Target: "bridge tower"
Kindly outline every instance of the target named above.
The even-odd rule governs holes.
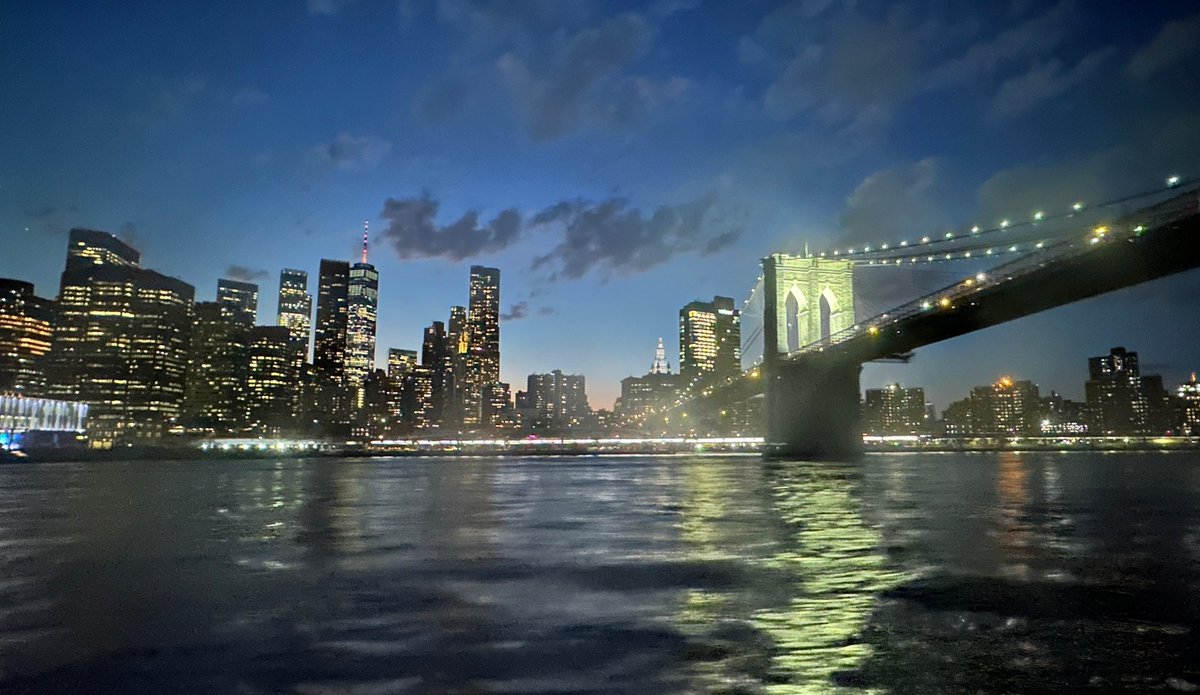
[[[775,253],[763,260],[764,318],[763,340],[768,453],[776,456],[818,459],[837,459],[855,456],[861,450],[861,428],[859,424],[859,382],[861,363],[823,351],[788,357],[801,348],[822,341],[855,324],[852,263],[845,261]]]

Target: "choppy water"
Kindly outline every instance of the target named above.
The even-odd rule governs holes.
[[[1200,457],[1193,455],[875,455],[856,465],[764,464],[756,458],[662,457],[478,460],[458,459],[163,462],[0,466],[0,692],[399,693],[891,693],[1172,692],[1200,689]]]

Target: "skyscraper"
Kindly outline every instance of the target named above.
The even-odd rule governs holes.
[[[339,383],[344,381],[347,335],[349,264],[344,261],[322,259],[320,265],[313,364],[317,372]]]
[[[443,322],[435,321],[424,329],[421,364],[432,369],[433,379],[433,417],[438,423],[442,421],[446,401],[445,396],[447,380],[447,338]]]
[[[488,422],[486,386],[500,382],[500,349],[499,326],[500,300],[500,273],[499,269],[480,266],[471,266],[470,273],[468,323],[469,344],[466,359],[466,382],[463,394],[463,424],[468,425],[482,425]]]
[[[1089,379],[1085,384],[1086,401],[1092,417],[1088,432],[1095,435],[1144,435],[1161,433],[1167,429],[1167,395],[1160,375],[1141,375],[1137,353],[1128,351],[1122,347],[1113,347],[1108,355],[1088,358]]]
[[[217,293],[217,303],[221,306],[223,314],[228,318],[248,327],[255,325],[257,316],[258,298],[258,284],[222,278],[218,280]]]
[[[404,376],[413,370],[418,364],[416,351],[393,348],[389,348],[388,355],[387,374],[388,378],[396,381],[401,382]]]
[[[584,375],[565,375],[561,370],[555,370],[548,374],[530,374],[527,378],[527,388],[524,395],[524,403],[528,416],[532,416],[536,422],[554,429],[564,429],[570,426],[579,424],[591,411],[587,400]],[[522,401],[522,395],[518,393],[518,402]]]
[[[0,279],[0,393],[14,393],[24,395],[39,395],[45,390],[46,384],[44,360],[51,347],[52,331],[52,315],[50,302],[35,295],[33,284],[15,280]]]
[[[974,435],[1016,435],[1040,433],[1040,399],[1037,385],[1028,380],[1016,381],[1006,375],[993,384],[973,388],[970,397],[970,421]]]
[[[295,361],[291,333],[285,326],[256,326],[249,331],[249,354],[246,387],[247,420],[250,427],[259,434],[278,435],[282,430],[289,429],[292,422],[294,391],[299,381],[298,367]]]
[[[367,262],[367,234],[364,230],[361,262],[352,265],[349,270],[345,362],[345,373],[348,384],[359,391],[368,374],[374,370],[378,298],[378,274],[375,268]],[[361,407],[362,394],[358,392],[356,399]]]
[[[464,415],[464,394],[466,386],[466,361],[469,349],[468,309],[462,306],[451,306],[447,332],[447,342],[444,393],[445,391],[445,403],[442,415],[442,425],[447,426],[457,426],[462,422]]]
[[[190,340],[193,286],[135,265],[138,253],[110,235],[88,230],[73,230],[69,244],[67,263],[62,278],[55,334],[50,355],[50,395],[59,399],[85,402],[91,405],[89,431],[94,446],[108,446],[118,441],[155,440],[176,424],[181,413]]]
[[[183,412],[183,422],[188,429],[227,435],[245,426],[249,328],[226,316],[222,306],[216,302],[201,302],[194,305],[192,328]]]
[[[70,229],[67,257],[65,270],[71,271],[98,265],[113,266],[140,267],[140,253],[130,246],[108,232],[79,228]]]
[[[288,329],[293,353],[298,354],[300,364],[307,360],[311,329],[312,303],[312,295],[307,292],[307,271],[283,268],[280,275],[278,299],[277,324]]]
[[[697,386],[736,377],[741,372],[740,333],[740,312],[734,308],[734,299],[716,296],[711,303],[697,301],[689,303],[680,310],[680,373],[686,385]]]
[[[1177,394],[1182,406],[1182,434],[1200,435],[1200,385],[1197,381],[1197,376],[1194,371],[1190,376],[1190,380],[1180,385],[1177,390]]]

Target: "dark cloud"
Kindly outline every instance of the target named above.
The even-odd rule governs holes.
[[[137,225],[130,221],[126,221],[120,225],[116,234],[119,239],[125,243],[140,251],[143,250],[143,240],[138,229]]]
[[[262,280],[266,280],[270,278],[270,274],[267,270],[261,269],[254,269],[244,266],[235,264],[228,266],[223,276],[224,278],[246,282],[256,282]]]
[[[581,278],[594,270],[603,273],[628,274],[647,270],[685,253],[711,254],[734,243],[739,237],[740,230],[725,228],[714,211],[717,195],[709,194],[683,204],[661,206],[647,217],[622,199],[615,198],[597,202],[584,200],[563,201],[540,212],[531,221],[531,225],[562,229],[562,240],[548,253],[534,259],[533,268],[551,270],[550,277]]]
[[[1183,60],[1196,51],[1200,34],[1200,13],[1187,18],[1170,22],[1163,27],[1150,44],[1135,53],[1126,67],[1126,74],[1136,79],[1144,79]]]
[[[479,211],[471,210],[450,224],[439,226],[435,220],[439,205],[425,193],[420,198],[388,199],[380,215],[388,224],[382,235],[392,246],[400,258],[444,258],[455,261],[505,249],[517,241],[521,231],[521,215],[514,209],[503,210],[489,222],[481,223]]]
[[[1024,114],[1040,103],[1060,95],[1075,87],[1096,72],[1115,52],[1111,47],[1092,52],[1083,57],[1074,67],[1066,68],[1060,60],[1052,59],[1034,66],[1027,72],[1003,82],[992,101],[990,116],[996,120],[1003,120]]]
[[[317,145],[310,149],[309,154],[310,160],[320,164],[327,165],[342,171],[359,171],[375,168],[392,149],[392,143],[380,137],[374,136],[353,136],[344,132],[339,134],[330,142]]]
[[[508,312],[501,313],[500,318],[506,321],[523,319],[529,316],[529,307],[527,301],[520,301],[511,305]]]
[[[546,306],[540,308],[537,312],[539,316],[547,316],[554,315],[557,311],[552,307]]]
[[[444,76],[429,83],[416,94],[413,103],[413,112],[416,117],[426,123],[441,123],[451,120],[461,114],[467,106],[471,91],[471,87],[464,79],[457,76]]]
[[[1044,12],[1003,30],[993,36],[973,42],[960,55],[944,61],[932,68],[926,81],[926,86],[932,89],[965,84],[989,77],[1002,68],[1025,63],[1058,47],[1078,20],[1076,5],[1072,0],[1063,0]]]
[[[894,243],[946,227],[952,223],[945,210],[944,192],[947,185],[943,176],[944,163],[936,158],[927,158],[914,163],[901,165],[875,172],[862,181],[848,197],[840,218],[841,234],[838,241],[844,244],[871,243]]]
[[[597,26],[585,28],[573,34],[556,36],[547,50],[547,56],[523,56],[515,52],[506,52],[496,61],[501,73],[516,97],[530,136],[540,141],[556,138],[578,127],[586,115],[585,107],[598,84],[614,76],[647,51],[654,36],[654,30],[639,14],[627,13],[607,19]]]

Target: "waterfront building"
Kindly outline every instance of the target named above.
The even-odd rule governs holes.
[[[969,397],[950,403],[943,412],[940,429],[942,435],[951,437],[972,436],[975,432],[975,428],[972,401]]]
[[[218,280],[217,293],[217,301],[226,317],[248,327],[255,325],[257,316],[258,298],[258,284],[222,278]]]
[[[416,367],[418,363],[416,351],[396,348],[391,348],[388,350],[387,377],[398,382],[402,382],[403,378]]]
[[[1113,347],[1108,355],[1093,357],[1088,359],[1089,379],[1085,385],[1086,402],[1091,416],[1090,433],[1098,435],[1143,435],[1160,434],[1170,429],[1167,396],[1160,375],[1141,375],[1137,353],[1121,347]]]
[[[16,280],[0,279],[0,392],[28,396],[42,394],[46,388],[45,360],[52,343],[52,303],[35,295],[33,284]]]
[[[308,292],[307,271],[284,268],[280,274],[277,309],[277,324],[288,329],[293,352],[300,363],[307,361],[311,334],[311,322],[313,296]]]
[[[1188,381],[1180,385],[1177,390],[1177,396],[1181,404],[1181,432],[1190,435],[1200,435],[1200,385],[1197,381],[1197,374],[1192,372]]]
[[[513,407],[510,384],[501,382],[495,382],[486,385],[484,391],[485,407],[484,411],[487,415],[487,419],[484,424],[489,427],[500,429],[512,429],[519,425],[518,419]]]
[[[712,302],[695,301],[684,306],[679,314],[680,358],[680,373],[684,382],[691,387],[722,381],[736,377],[741,373],[740,332],[740,312],[734,308],[734,300],[727,297],[715,296]]]
[[[243,324],[228,317],[218,302],[201,302],[194,305],[182,421],[186,429],[214,434],[229,434],[242,430],[246,421],[246,402],[247,374],[249,363],[249,330]]]
[[[347,337],[349,262],[334,260],[322,259],[320,263],[313,358],[313,364],[317,371],[340,384],[344,380]]]
[[[434,420],[433,385],[433,369],[420,364],[405,376],[401,401],[405,423],[411,428],[420,429],[427,429],[436,425]]]
[[[462,422],[464,410],[464,394],[466,386],[466,362],[469,351],[470,332],[468,325],[468,308],[463,306],[451,306],[447,325],[446,348],[446,364],[444,370],[444,384],[445,404],[442,415],[442,426],[456,427]]]
[[[277,436],[292,429],[293,409],[295,402],[295,391],[299,381],[298,367],[294,357],[294,349],[291,332],[285,326],[256,326],[249,331],[249,341],[246,392],[247,424],[253,432],[267,436]]]
[[[1050,395],[1041,399],[1040,426],[1040,432],[1044,435],[1084,435],[1088,433],[1087,416],[1087,408],[1085,403],[1069,400],[1052,391]]]
[[[421,364],[430,368],[433,373],[433,398],[434,420],[440,423],[443,419],[446,400],[445,396],[447,381],[447,337],[443,322],[435,321],[424,329],[422,347]]]
[[[922,387],[905,388],[897,383],[878,389],[866,389],[863,407],[863,423],[865,432],[874,435],[908,435],[928,432],[928,425],[926,420],[925,393]]]
[[[368,374],[374,372],[378,305],[378,284],[379,276],[374,266],[367,262],[367,234],[364,228],[362,255],[361,261],[350,266],[348,277],[348,290],[345,357],[345,375],[349,386],[356,390],[356,405],[361,408],[363,396],[361,388]]]
[[[970,395],[972,434],[984,436],[1015,435],[1040,434],[1040,402],[1037,386],[1030,380],[1016,381],[1006,375],[993,384],[973,388]]]
[[[526,425],[554,430],[562,430],[585,423],[591,413],[586,394],[584,375],[565,375],[560,369],[547,374],[530,374],[527,378],[527,390],[517,393],[517,408],[527,420]]]
[[[636,424],[672,405],[679,399],[686,386],[679,375],[671,373],[670,366],[666,359],[663,339],[659,337],[650,371],[642,377],[631,376],[621,380],[621,393],[613,412],[619,419]]]
[[[93,446],[111,446],[116,442],[156,441],[178,424],[182,409],[192,321],[193,286],[136,265],[137,253],[109,234],[107,239],[90,230],[73,230],[69,243],[67,265],[62,278],[48,372],[48,390],[50,397],[89,404],[89,433]]]
[[[500,273],[499,269],[480,266],[471,266],[470,270],[468,315],[467,319],[468,351],[465,357],[465,383],[463,393],[462,423],[466,426],[485,426],[490,419],[486,390],[488,386],[499,382],[500,362],[499,316],[500,310]]]

